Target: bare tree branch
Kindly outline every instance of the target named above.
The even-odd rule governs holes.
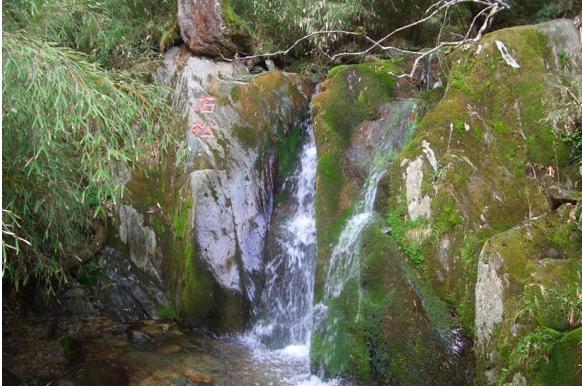
[[[495,16],[501,11],[511,9],[506,0],[438,0],[425,11],[425,16],[418,20],[394,30],[377,41],[366,34],[357,32],[341,30],[323,30],[310,33],[297,40],[286,49],[273,52],[246,56],[235,55],[233,59],[222,57],[225,61],[244,60],[262,58],[269,58],[277,56],[285,56],[301,43],[322,35],[332,35],[355,36],[365,39],[370,45],[367,49],[355,52],[341,52],[331,55],[325,51],[321,52],[332,61],[342,57],[366,55],[376,49],[387,52],[392,51],[417,57],[410,72],[405,74],[394,75],[398,77],[413,78],[421,61],[428,56],[446,47],[455,47],[469,43],[474,43],[480,40]],[[416,51],[390,45],[382,45],[389,39],[399,33],[424,23],[436,17],[440,13],[444,13],[444,19],[437,38],[436,45],[428,50]],[[462,4],[476,4],[484,7],[473,18],[469,27],[464,35],[459,35],[459,40],[441,42],[441,38],[450,8],[461,5]],[[475,29],[475,36],[470,37]]]

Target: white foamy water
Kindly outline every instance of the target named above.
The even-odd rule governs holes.
[[[274,374],[277,380],[273,385],[306,386],[332,386],[341,385],[339,380],[325,381],[310,373],[310,346],[313,323],[313,303],[316,245],[316,229],[314,204],[317,155],[313,128],[310,122],[306,125],[305,140],[299,156],[299,165],[297,170],[285,183],[292,187],[293,192],[292,205],[293,211],[278,229],[276,239],[278,251],[267,264],[265,271],[266,283],[259,307],[261,316],[251,331],[239,339],[250,350],[256,365],[261,367],[263,371]]]

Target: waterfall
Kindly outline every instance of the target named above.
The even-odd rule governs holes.
[[[278,374],[277,385],[310,386],[324,385],[329,386],[337,385],[339,381],[333,380],[325,382],[310,373],[310,358],[311,334],[313,326],[313,306],[316,248],[316,232],[314,203],[317,155],[312,123],[308,119],[304,129],[304,140],[299,156],[299,163],[296,171],[284,183],[283,190],[292,192],[288,212],[276,215],[278,221],[273,224],[271,229],[275,252],[270,251],[270,259],[265,268],[266,281],[258,307],[259,318],[250,332],[242,337],[242,341],[251,348],[256,365]]]
[[[282,348],[290,345],[303,346],[308,350],[311,334],[316,242],[316,237],[314,203],[317,156],[312,124],[309,120],[305,126],[304,143],[299,156],[300,161],[297,170],[285,183],[286,188],[293,191],[292,205],[293,213],[275,230],[277,247],[276,252],[265,268],[266,282],[261,301],[262,316],[250,333],[254,338],[272,348]]]
[[[363,187],[362,198],[355,206],[351,217],[343,228],[331,254],[326,274],[322,300],[314,308],[314,319],[316,328],[323,338],[324,344],[330,351],[324,355],[324,361],[330,361],[330,352],[334,350],[340,323],[339,318],[345,318],[349,315],[328,315],[328,304],[340,296],[346,285],[350,280],[355,280],[359,293],[355,320],[360,319],[360,303],[361,297],[360,277],[361,245],[360,241],[362,232],[374,217],[374,207],[379,183],[389,168],[391,162],[398,153],[411,138],[415,130],[415,118],[417,106],[416,100],[393,101],[389,107],[389,118],[380,137],[380,142],[375,146],[368,169],[368,176]]]

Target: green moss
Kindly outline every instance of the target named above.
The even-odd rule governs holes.
[[[159,318],[163,320],[173,320],[177,319],[178,314],[173,306],[168,304],[169,305],[161,305],[157,307],[156,311],[158,315]]]
[[[332,78],[342,71],[346,70],[349,67],[345,65],[337,65],[339,66],[335,66],[330,69],[327,74],[327,78],[330,79]]]
[[[301,140],[301,131],[300,127],[293,127],[286,135],[278,140],[279,171],[279,176],[283,179],[292,174],[296,170],[298,161],[299,147]]]
[[[231,89],[231,98],[234,103],[238,102],[241,98],[241,90],[240,86],[236,85]]]
[[[582,381],[579,367],[582,362],[582,326],[573,331],[563,336],[553,347],[549,355],[548,363],[543,366],[541,372],[541,384],[549,386],[558,386],[570,384],[578,384]]]
[[[259,145],[260,137],[254,128],[246,126],[234,125],[232,127],[233,133],[237,139],[239,139],[243,145],[247,148],[251,149],[255,149]]]
[[[190,210],[192,206],[192,197],[188,195],[184,200],[182,208],[178,208],[175,213],[172,225],[173,230],[176,237],[181,240],[184,240],[189,230],[189,222]]]
[[[231,3],[231,0],[220,0],[223,16],[225,23],[228,24],[238,27],[242,25],[243,25],[243,23],[239,16],[235,13]]]
[[[390,209],[387,217],[387,221],[391,228],[393,237],[396,242],[406,253],[409,259],[421,273],[425,273],[426,268],[424,264],[425,258],[423,247],[420,241],[414,240],[409,240],[406,235],[412,230],[420,228],[426,228],[428,224],[426,218],[422,217],[413,221],[406,221],[404,213],[404,208],[400,206],[400,207]]]
[[[455,226],[463,223],[463,219],[457,211],[455,203],[452,199],[448,199],[443,202],[438,202],[434,204],[434,206],[438,212],[437,212],[435,216],[436,218],[434,222],[435,230],[437,234],[441,235],[445,233]]]

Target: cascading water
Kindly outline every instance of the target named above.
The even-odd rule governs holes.
[[[253,338],[270,348],[281,348],[292,345],[308,348],[311,335],[313,290],[315,261],[316,238],[314,204],[317,156],[312,124],[308,122],[305,132],[305,140],[300,156],[299,168],[286,182],[286,189],[293,191],[293,212],[277,229],[275,240],[277,244],[276,252],[267,265],[265,271],[266,283],[261,302],[262,315],[250,334]]]
[[[286,385],[334,385],[336,381],[324,382],[311,374],[309,354],[313,319],[313,304],[316,246],[315,211],[314,207],[317,154],[312,124],[309,120],[305,126],[304,141],[299,157],[300,162],[294,174],[286,180],[283,190],[293,191],[289,212],[282,223],[273,226],[275,244],[273,253],[265,269],[266,281],[260,303],[258,307],[260,316],[251,332],[242,337],[243,342],[253,350],[253,355],[258,364],[280,374],[277,384]]]
[[[323,338],[323,346],[328,348],[328,353],[324,355],[324,361],[329,361],[330,353],[334,351],[340,322],[339,318],[346,316],[328,315],[328,304],[339,296],[348,282],[353,279],[356,283],[360,292],[359,299],[362,298],[359,284],[360,268],[360,237],[362,232],[374,217],[374,205],[379,183],[386,172],[393,158],[410,139],[415,129],[415,114],[417,105],[415,100],[393,102],[390,106],[390,113],[391,117],[380,138],[381,143],[375,149],[368,172],[368,176],[364,188],[362,200],[355,206],[354,213],[345,225],[333,250],[329,263],[326,276],[322,301],[314,307],[314,320],[319,333]],[[360,306],[359,301],[355,319],[358,320],[360,316]]]

